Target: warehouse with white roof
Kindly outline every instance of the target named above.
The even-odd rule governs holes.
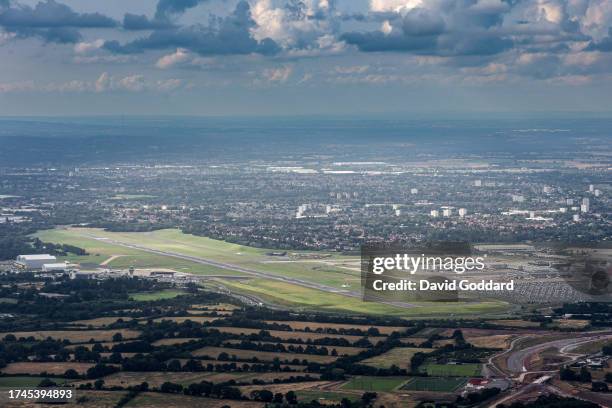
[[[52,264],[57,263],[57,259],[55,256],[47,254],[32,254],[30,255],[21,255],[17,256],[16,260],[16,264],[21,267],[25,269],[42,269],[43,265],[48,264]]]

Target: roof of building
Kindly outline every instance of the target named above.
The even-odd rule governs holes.
[[[62,268],[66,268],[68,264],[64,263],[50,263],[48,264],[43,264],[43,268],[47,269]]]
[[[56,257],[52,255],[48,254],[31,254],[27,255],[20,255],[17,257],[23,260],[37,260],[56,259]]]

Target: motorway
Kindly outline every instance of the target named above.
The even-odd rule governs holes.
[[[549,348],[558,348],[561,354],[569,358],[568,362],[576,360],[584,354],[570,354],[570,350],[582,344],[603,339],[612,339],[612,332],[608,331],[599,332],[574,333],[572,338],[552,340],[522,349],[515,350],[517,343],[532,336],[522,336],[513,340],[508,349],[490,358],[485,366],[485,373],[487,377],[501,377],[514,380],[514,385],[498,399],[487,407],[493,408],[500,404],[523,399],[530,395],[537,395],[551,393],[567,398],[571,397],[593,402],[605,407],[611,406],[611,396],[587,391],[580,391],[574,395],[570,395],[558,388],[548,383],[549,379],[556,374],[558,370],[550,371],[531,371],[527,370],[528,361],[531,357]],[[506,362],[507,368],[503,369],[495,365],[494,359],[507,355]],[[540,374],[539,378],[531,382],[524,382],[527,374]]]
[[[511,373],[518,374],[527,372],[526,364],[530,357],[548,348],[567,349],[571,346],[575,346],[597,340],[609,338],[612,338],[612,334],[605,332],[599,332],[597,333],[589,333],[573,334],[573,338],[554,340],[539,344],[515,351],[511,351],[509,357],[507,359],[507,368]]]

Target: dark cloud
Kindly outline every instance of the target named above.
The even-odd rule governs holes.
[[[207,0],[159,0],[156,9],[155,20],[162,20],[170,18],[171,16],[184,13],[185,11],[198,5]]]
[[[6,30],[15,33],[20,37],[39,37],[49,42],[69,43],[79,41],[81,36],[77,29],[82,28],[107,28],[117,26],[116,21],[99,13],[77,13],[67,6],[52,0],[48,0],[33,7],[20,5],[11,6],[5,1],[0,9],[0,26]]]
[[[591,41],[587,47],[586,46],[586,51],[612,52],[612,26],[608,32],[608,36],[604,38],[599,41]]]
[[[403,33],[407,36],[412,36],[416,37],[425,36],[436,36],[442,34],[445,29],[445,22],[440,15],[429,10],[420,8],[416,8],[405,14],[402,23],[402,27]]]
[[[245,1],[240,1],[230,16],[223,18],[217,18],[208,26],[196,25],[188,27],[162,30],[157,30],[147,36],[122,45],[116,41],[106,42],[104,47],[112,52],[127,54],[139,53],[148,50],[156,50],[184,48],[202,55],[224,55],[257,53],[265,55],[271,55],[276,53],[281,49],[273,40],[267,39],[260,41],[255,40],[251,35],[250,29],[256,25],[252,19],[249,4]]]
[[[124,29],[129,30],[153,30],[166,29],[176,27],[167,20],[160,20],[154,19],[150,20],[146,15],[139,15],[128,13],[124,15],[123,23],[122,25]]]
[[[452,14],[458,20],[444,19],[443,14],[436,11],[422,8],[414,8],[404,15],[402,19],[393,23],[393,29],[390,33],[386,34],[378,30],[366,32],[351,32],[343,34],[342,39],[348,43],[357,46],[361,51],[368,52],[400,51],[431,55],[459,56],[466,55],[493,55],[504,51],[512,47],[513,42],[498,31],[489,28],[491,21],[481,22],[477,24],[472,24],[470,31],[461,29],[468,26],[462,21],[484,13],[471,11],[463,16]]]

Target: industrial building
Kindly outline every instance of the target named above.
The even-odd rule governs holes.
[[[30,270],[33,269],[39,270],[43,268],[43,265],[48,264],[52,264],[57,263],[57,259],[55,256],[47,254],[34,254],[30,255],[19,255],[16,259],[16,263],[19,267]]]
[[[42,267],[42,271],[45,272],[63,273],[68,271],[69,269],[69,264],[67,263],[44,263]]]

